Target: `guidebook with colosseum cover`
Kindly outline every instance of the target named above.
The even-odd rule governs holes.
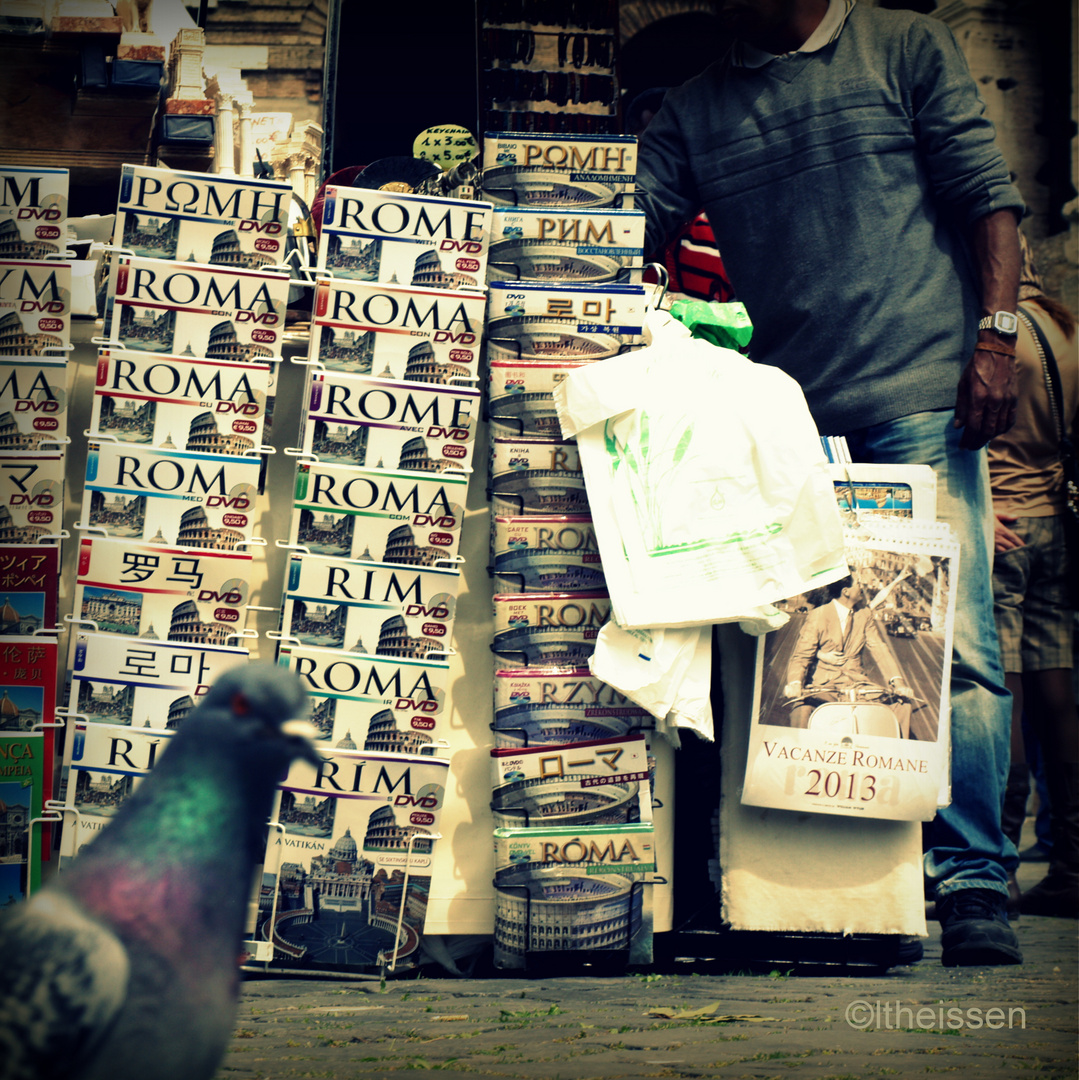
[[[253,557],[248,551],[212,551],[133,544],[130,540],[84,536],[79,542],[73,609],[73,619],[95,623],[99,632],[206,645],[235,645],[245,626],[250,598]]]
[[[111,268],[104,314],[104,335],[111,347],[229,362],[270,361],[280,359],[290,279],[287,273],[265,270],[250,270],[118,254]]]
[[[155,546],[241,551],[254,534],[254,512],[260,465],[260,458],[172,451],[124,444],[90,441],[87,446],[87,462],[81,517],[76,527],[98,529],[113,537],[143,540]]]
[[[487,333],[485,339],[488,358],[492,360],[550,361],[555,360],[587,361],[608,358],[640,343],[643,335],[647,300],[644,286],[611,283],[585,284],[500,280],[489,284]]]
[[[439,290],[328,277],[317,282],[308,359],[329,370],[382,377],[407,382],[477,385],[487,297],[485,292]]]
[[[490,203],[373,189],[331,186],[326,188],[316,268],[338,278],[395,285],[446,290],[481,290],[485,287],[492,212]]]
[[[261,445],[273,375],[270,365],[263,363],[235,363],[108,348],[99,350],[89,433],[107,439],[159,448],[208,453],[241,454],[256,452]]]
[[[614,688],[592,675],[587,667],[549,667],[500,669],[495,673],[493,730],[495,747],[531,747],[617,738],[653,726],[651,715]]]
[[[575,441],[521,437],[494,437],[489,440],[491,510],[498,516],[510,517],[540,515],[588,515],[590,510],[579,449]]]
[[[496,208],[493,213],[491,245],[488,260],[489,281],[532,282],[562,285],[566,284],[641,283],[645,237],[645,214],[630,210],[595,210],[577,211],[560,207],[547,209]]]
[[[495,826],[506,828],[604,825],[653,821],[647,739],[640,732],[618,737],[576,742],[547,743],[542,745],[499,747],[490,750],[493,765],[492,808]]]
[[[25,544],[49,543],[61,536],[64,504],[65,459],[63,452],[58,449],[46,451],[23,451],[0,455],[0,538],[4,543]]]
[[[68,370],[66,358],[42,356],[33,358],[3,357],[0,361],[0,452],[11,453],[23,450],[47,449],[50,444],[61,446],[67,435],[68,396],[67,385]]]
[[[167,745],[167,741],[201,697],[224,672],[251,659],[247,648],[194,645],[78,630],[73,639],[68,715],[60,799],[78,814],[64,814],[61,854],[70,855],[103,828]]]
[[[65,168],[22,166],[0,163],[0,249],[14,259],[39,260],[58,256],[66,247],[66,227],[68,215],[69,183],[69,170]]]
[[[224,672],[250,659],[248,648],[129,637],[79,628],[74,636],[72,658],[69,670],[71,682],[67,711],[87,723],[175,730],[189,711]]]
[[[308,554],[291,556],[288,564],[281,620],[282,636],[304,644],[378,655],[422,659],[433,653],[440,660],[449,652],[461,579],[458,570],[332,558]]]
[[[349,652],[282,642],[276,662],[295,671],[307,690],[312,703],[310,719],[317,727],[319,743],[329,748],[414,754],[439,753],[450,737],[450,673],[448,660]]]
[[[584,135],[563,133],[485,132],[483,141],[482,188],[484,197],[496,204],[532,208],[571,208],[584,209],[609,206],[633,209],[637,158],[637,138],[631,135]]]
[[[67,262],[2,260],[0,264],[0,356],[27,357],[46,355],[66,355],[69,348],[72,304],[72,266]]]
[[[68,727],[64,770],[65,792],[62,798],[65,810],[61,827],[60,856],[73,856],[107,826],[123,803],[133,792],[167,746],[174,731],[142,725],[120,725],[109,723],[87,723],[80,720]]]
[[[323,462],[423,472],[460,471],[470,468],[481,409],[481,393],[477,388],[462,386],[418,385],[356,375],[314,371],[308,382],[308,395],[302,431],[302,452]]]
[[[250,938],[244,945],[247,959],[271,961],[274,969],[302,971],[400,972],[415,965],[430,892],[432,855],[446,794],[449,761],[438,757],[336,750],[326,752],[319,767],[304,761],[294,763],[280,787],[272,816],[265,861],[249,924]]]
[[[508,594],[517,593],[588,592],[605,588],[605,581],[591,517],[586,515],[536,515],[521,517],[493,517],[491,532],[491,572],[495,580],[495,592]]]
[[[144,257],[255,270],[284,262],[292,189],[288,182],[224,176],[139,165],[125,164],[122,169],[113,242],[116,247]]]
[[[485,343],[488,366],[488,414],[494,434],[563,438],[552,394],[569,372],[581,366],[631,351],[641,345],[644,329],[645,295],[642,285],[548,285],[531,282],[499,281],[490,284],[489,315]]]
[[[289,543],[316,554],[389,563],[429,566],[456,562],[459,552],[468,483],[467,475],[445,472],[430,475],[300,460],[297,465]]]
[[[495,828],[495,919],[494,962],[500,969],[526,969],[540,958],[535,954],[556,953],[546,959],[572,962],[571,954],[583,952],[613,954],[629,965],[651,964],[653,952],[653,882],[657,864],[654,829],[651,823],[563,827]]]
[[[494,633],[491,647],[503,669],[515,667],[539,667],[547,665],[586,667],[594,650],[600,627],[610,618],[611,605],[608,593],[569,593],[496,594],[493,598],[494,616]]]

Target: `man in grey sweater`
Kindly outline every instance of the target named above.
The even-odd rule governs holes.
[[[1019,263],[1017,219],[1023,211],[967,65],[949,29],[931,17],[867,7],[850,0],[717,0],[718,11],[735,35],[733,47],[700,75],[670,93],[640,142],[638,180],[652,249],[703,208],[709,217],[733,285],[754,323],[753,359],[782,368],[799,381],[822,434],[846,436],[856,461],[930,464],[938,475],[938,517],[951,523],[962,544],[951,686],[952,800],[928,828],[925,867],[942,925],[942,961],[947,965],[1019,963],[1022,955],[1005,913],[1008,872],[1016,866],[1016,851],[1000,830],[1000,804],[1008,768],[1009,698],[1003,682],[993,618],[988,533],[991,504],[983,446],[1015,421],[1014,341]]]

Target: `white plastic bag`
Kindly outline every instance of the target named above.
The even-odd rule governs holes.
[[[679,746],[678,727],[689,727],[707,741],[714,741],[713,720],[710,700],[712,627],[707,625],[689,627],[625,630],[610,619],[600,630],[589,664],[592,673],[650,712],[657,719],[656,729],[674,745]]]
[[[671,332],[646,349],[582,367],[570,374],[554,392],[562,433],[576,437],[615,620],[624,628],[652,628],[732,621],[758,614],[762,606],[846,575],[839,514],[819,437],[798,383],[777,369],[753,363],[738,353]]]

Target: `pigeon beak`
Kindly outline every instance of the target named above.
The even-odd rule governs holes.
[[[298,756],[316,766],[321,765],[323,760],[314,743],[319,733],[317,726],[309,721],[301,719],[293,719],[283,723],[280,728],[283,735],[297,742]]]

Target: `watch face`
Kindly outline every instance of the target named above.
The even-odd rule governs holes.
[[[1008,334],[1016,334],[1018,326],[1017,316],[1010,312],[999,311],[995,313],[993,320],[993,328],[1001,333]]]

